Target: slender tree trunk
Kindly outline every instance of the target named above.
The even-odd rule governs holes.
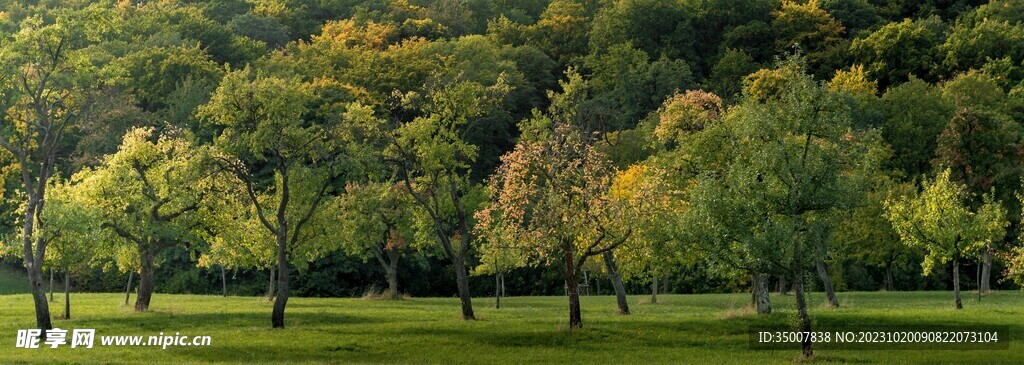
[[[289,273],[287,257],[287,230],[282,228],[278,236],[278,251],[277,294],[272,313],[272,328],[284,328],[284,314],[289,295]]]
[[[46,340],[46,330],[53,329],[52,325],[46,293],[43,287],[42,272],[42,264],[45,251],[42,240],[37,240],[35,248],[33,246],[34,228],[37,209],[42,210],[42,201],[38,198],[30,197],[26,210],[23,226],[22,237],[24,253],[24,264],[32,292],[37,324],[38,329],[43,330],[39,339]],[[42,194],[38,190],[36,194]]]
[[[134,271],[130,271],[126,286],[125,295],[125,300],[124,305],[128,306],[130,298],[130,293],[132,285]]]
[[[662,293],[665,294],[669,294],[669,275],[667,274],[663,277],[662,284]]]
[[[793,284],[794,288],[796,304],[800,323],[800,332],[811,333],[811,324],[807,309],[805,297],[803,278],[803,269],[798,260],[794,272]],[[802,356],[809,357],[813,356],[813,346],[810,336],[805,336],[802,345]]]
[[[138,289],[137,298],[135,304],[135,311],[147,311],[150,305],[150,301],[153,293],[153,284],[154,256],[151,245],[141,250],[140,255],[140,283]]]
[[[499,276],[500,276],[501,294],[502,297],[507,297],[505,283],[504,277],[504,273],[502,271]]]
[[[579,290],[578,275],[574,267],[573,256],[570,246],[566,243],[565,248],[566,249],[564,267],[565,270],[564,275],[567,294],[569,305],[569,325],[570,329],[577,329],[582,328],[582,323]]]
[[[652,278],[652,282],[651,287],[652,291],[651,300],[651,304],[655,304],[657,303],[658,283],[658,277],[659,276],[655,275]]]
[[[64,318],[65,320],[70,319],[70,290],[69,292],[70,286],[70,275],[69,270],[66,270],[64,274],[64,281],[65,303]]]
[[[983,254],[983,263],[980,276],[981,275],[979,287],[979,291],[984,294],[991,291],[990,280],[991,282],[991,275],[992,257],[993,255],[991,249],[986,249]]]
[[[786,276],[784,275],[779,275],[778,290],[779,294],[786,294],[788,290],[786,280]]]
[[[758,315],[770,314],[772,311],[769,293],[768,283],[769,281],[770,275],[765,273],[753,273],[754,281],[753,279],[754,302]]]
[[[626,315],[630,314],[626,293],[621,277],[618,272],[618,267],[612,251],[607,251],[602,254],[605,267],[615,292],[618,310],[618,314]]]
[[[462,314],[462,318],[466,320],[474,320],[475,316],[473,311],[467,273],[464,262],[464,257],[459,253],[452,261],[456,274],[457,287],[461,305]]]
[[[953,273],[954,293],[955,299],[956,309],[962,309],[962,305],[960,293],[959,263],[958,256],[954,256],[953,265]]]
[[[221,265],[221,269],[222,289],[222,295],[223,297],[227,297],[226,275],[226,273],[225,266]]]
[[[500,273],[496,273],[495,276],[495,307],[496,309],[500,309],[501,290],[500,283]]]
[[[827,297],[829,307],[835,308],[840,306],[833,287],[829,272],[828,265],[821,259],[817,259],[816,262],[817,273],[823,284],[823,287]]]
[[[803,243],[799,238],[793,241],[794,246],[793,253],[793,286],[795,294],[795,298],[801,332],[807,333],[811,333],[811,323],[807,308],[805,296],[804,275],[804,258]],[[813,356],[813,344],[811,340],[811,336],[804,336],[802,343],[802,357],[809,358]]]
[[[54,302],[53,288],[54,284],[54,270],[50,270],[49,291],[49,300],[50,302]]]
[[[268,287],[266,295],[266,301],[272,301],[274,297],[275,291],[275,286],[276,276],[275,274],[277,265],[272,265],[270,268],[269,280]]]

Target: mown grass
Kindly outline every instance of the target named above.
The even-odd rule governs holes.
[[[465,321],[458,319],[458,301],[453,298],[414,298],[398,301],[326,298],[294,298],[289,301],[285,329],[270,329],[271,304],[259,298],[156,294],[150,313],[134,313],[120,294],[73,294],[72,319],[53,321],[58,328],[93,328],[100,335],[155,335],[161,332],[212,336],[211,347],[101,347],[89,349],[57,348],[15,349],[16,330],[35,327],[30,296],[22,294],[0,296],[0,363],[132,363],[136,364],[245,363],[431,363],[458,364],[584,363],[589,364],[650,363],[791,363],[797,358],[798,350],[753,351],[748,348],[747,331],[750,325],[793,323],[793,296],[774,295],[775,314],[761,317],[741,309],[749,299],[749,294],[661,295],[657,304],[639,304],[646,296],[630,297],[633,315],[615,315],[614,297],[582,297],[584,330],[567,331],[566,300],[562,297],[516,297],[503,299],[500,311],[493,308],[493,299],[479,298],[474,300],[478,321]],[[818,324],[871,324],[896,326],[915,324],[1010,325],[1009,350],[937,351],[818,351],[814,363],[1024,363],[1024,295],[1018,292],[1001,292],[984,297],[980,304],[967,292],[964,310],[954,310],[949,292],[840,293],[843,308],[824,309],[820,293],[811,294],[812,314]],[[53,313],[61,312],[61,301],[51,304]]]
[[[30,288],[25,274],[21,272],[16,272],[11,269],[5,268],[0,268],[0,295],[28,293]]]

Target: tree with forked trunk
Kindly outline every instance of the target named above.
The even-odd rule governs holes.
[[[922,182],[922,192],[915,192],[902,197],[890,197],[885,203],[887,217],[903,243],[915,247],[920,247],[927,251],[922,267],[925,275],[932,273],[937,266],[948,263],[952,265],[952,274],[955,305],[958,310],[962,308],[960,293],[960,261],[970,257],[980,257],[991,243],[1001,240],[1005,236],[1008,223],[1005,210],[992,194],[986,194],[983,198],[983,204],[973,212],[968,206],[968,194],[965,186],[951,180],[950,170],[946,169],[938,174],[933,180]]]
[[[338,204],[332,193],[342,185],[346,177],[374,161],[372,152],[381,121],[373,116],[373,109],[345,99],[344,85],[332,79],[326,78],[310,81],[299,78],[268,74],[248,68],[228,72],[208,103],[198,110],[203,120],[221,130],[215,141],[216,161],[220,168],[230,173],[241,186],[252,215],[273,239],[276,258],[277,293],[271,318],[273,328],[283,328],[285,310],[290,293],[289,278],[291,264],[302,264],[330,251],[328,246],[336,243],[329,239],[326,221]]]
[[[403,187],[417,207],[414,218],[419,236],[432,237],[415,241],[419,245],[440,246],[442,253],[452,264],[455,273],[462,318],[468,320],[475,319],[468,279],[467,258],[473,239],[473,216],[480,199],[480,189],[470,181],[470,166],[476,159],[479,147],[468,142],[464,137],[474,121],[496,110],[510,89],[502,75],[493,85],[487,86],[475,81],[465,80],[461,74],[451,79],[439,74],[434,79],[423,95],[412,93],[405,98],[408,105],[417,108],[421,115],[398,126],[394,131],[392,141],[385,151],[386,158],[392,164]]]
[[[478,213],[477,231],[489,240],[508,242],[532,261],[555,263],[564,277],[569,304],[569,326],[574,329],[582,327],[580,304],[579,282],[584,266],[589,258],[628,247],[643,213],[644,201],[654,199],[650,186],[636,186],[631,183],[619,184],[618,172],[607,157],[587,141],[581,132],[568,124],[557,124],[546,116],[522,123],[526,135],[512,151],[502,157],[502,165],[491,178],[488,188],[491,197],[489,205]]]
[[[199,241],[195,233],[201,222],[197,215],[205,213],[204,199],[213,192],[210,167],[210,155],[208,149],[195,147],[176,131],[156,132],[154,128],[136,128],[126,133],[119,151],[105,158],[102,165],[94,169],[86,169],[72,177],[75,194],[82,196],[95,218],[91,223],[103,229],[106,236],[101,242],[129,249],[138,262],[139,282],[135,311],[149,310],[154,288],[154,270],[160,253],[172,246]],[[116,248],[107,251],[124,254]]]
[[[367,184],[348,184],[342,199],[338,224],[343,248],[351,255],[359,257],[366,261],[372,258],[378,262],[386,275],[388,288],[386,296],[390,299],[399,299],[398,267],[400,258],[408,251],[413,234],[411,207],[412,203],[401,185],[390,183],[369,183]]]
[[[21,196],[24,200],[21,210],[21,229],[22,256],[33,298],[37,327],[45,331],[52,328],[48,303],[46,299],[42,272],[48,243],[44,237],[35,233],[44,225],[39,219],[44,212],[46,192],[49,179],[56,173],[74,129],[86,116],[94,84],[92,67],[80,51],[85,41],[67,19],[59,16],[53,24],[46,24],[41,17],[31,17],[22,22],[20,30],[6,39],[0,51],[0,85],[0,146],[12,155],[20,172]]]

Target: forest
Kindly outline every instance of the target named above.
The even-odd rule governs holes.
[[[773,313],[773,293],[792,294],[801,331],[813,326],[806,293],[823,293],[828,308],[845,306],[837,292],[949,291],[950,307],[970,306],[962,292],[1016,291],[1024,284],[1024,244],[1020,243],[1024,184],[1024,0],[316,0],[0,1],[0,236],[3,267],[28,281],[38,328],[53,329],[52,317],[71,318],[72,305],[51,302],[56,291],[124,293],[142,313],[168,293],[264,297],[273,303],[270,326],[286,328],[289,297],[458,297],[460,318],[472,319],[486,297],[567,296],[569,328],[584,328],[580,295],[616,295],[617,313],[631,313],[627,295],[689,294],[746,292],[758,314]]]

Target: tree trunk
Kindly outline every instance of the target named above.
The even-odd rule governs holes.
[[[569,305],[569,325],[570,329],[577,329],[582,328],[582,320],[581,315],[579,291],[578,272],[576,271],[572,246],[570,242],[563,242],[563,247],[565,255],[563,265],[564,272],[563,273]]]
[[[779,294],[786,294],[788,290],[786,280],[786,276],[784,275],[779,275],[778,290]]]
[[[626,315],[630,314],[626,293],[621,277],[618,272],[618,268],[612,251],[607,251],[602,253],[605,265],[605,267],[615,292],[618,309],[619,314]]]
[[[496,273],[495,276],[495,307],[496,309],[500,309],[501,288],[500,287],[500,273]]]
[[[655,275],[652,277],[652,281],[651,290],[652,288],[651,304],[655,304],[657,303],[658,283],[658,277],[659,276]]]
[[[287,257],[287,231],[282,229],[278,237],[277,294],[272,313],[272,328],[284,328],[284,314],[289,295],[289,273]]]
[[[458,257],[454,257],[452,261],[456,274],[457,287],[461,305],[462,314],[462,318],[466,320],[475,320],[475,316],[473,311],[467,273],[465,267],[463,255],[459,254]]]
[[[222,289],[222,295],[223,297],[227,297],[226,275],[226,271],[223,265],[221,265],[221,269]]]
[[[69,293],[70,283],[70,274],[68,269],[64,274],[64,279],[65,305],[64,318],[65,320],[70,319],[70,297]]]
[[[500,276],[501,294],[502,297],[507,297],[505,283],[504,277],[504,273],[503,272],[498,276]]]
[[[148,310],[153,292],[153,281],[154,259],[151,246],[140,251],[140,283],[138,289],[137,298],[135,304],[135,311],[139,312]]]
[[[270,271],[268,287],[266,295],[266,301],[272,301],[274,297],[275,291],[275,285],[276,277],[275,273],[276,269],[276,265],[272,265],[270,268]]]
[[[49,300],[50,302],[54,302],[53,288],[54,284],[54,270],[50,269],[49,289]]]
[[[753,285],[755,306],[758,314],[761,315],[770,314],[772,311],[769,293],[768,284],[770,275],[765,273],[754,273],[753,278],[754,276]]]
[[[130,296],[130,292],[132,285],[134,271],[130,271],[129,274],[128,280],[126,286],[125,295],[125,300],[124,305],[128,305],[129,304]]]
[[[803,275],[803,266],[799,263],[803,260],[796,260],[793,282],[797,309],[800,323],[800,331],[806,333],[811,333],[811,324],[807,309],[804,290]],[[813,346],[810,336],[804,336],[802,344],[802,355],[806,358],[813,356]]]
[[[386,270],[388,277],[389,295],[390,299],[398,299],[400,296],[398,285],[397,267],[400,259],[400,253],[397,248],[388,249],[389,265]]]
[[[953,276],[954,292],[956,309],[962,309],[962,305],[960,293],[959,263],[958,257],[954,255],[953,266]]]
[[[829,307],[836,308],[840,306],[833,287],[827,265],[821,258],[816,260],[817,273],[823,284],[823,287],[827,297]]]
[[[32,292],[37,324],[37,328],[43,330],[40,337],[41,341],[46,339],[46,330],[52,329],[52,325],[46,293],[43,287],[42,274],[42,267],[43,257],[45,253],[45,249],[40,249],[40,245],[45,244],[38,239],[33,253],[33,232],[37,208],[41,210],[41,201],[37,198],[30,198],[27,206],[25,220],[23,224],[22,240],[24,252],[23,260]]]
[[[669,276],[670,275],[666,274],[663,279],[662,282],[662,293],[664,294],[668,294],[669,292]]]
[[[987,293],[991,291],[990,281],[991,275],[992,257],[993,255],[991,249],[986,249],[983,254],[983,263],[981,271],[981,276],[980,280],[979,289],[982,294]]]

